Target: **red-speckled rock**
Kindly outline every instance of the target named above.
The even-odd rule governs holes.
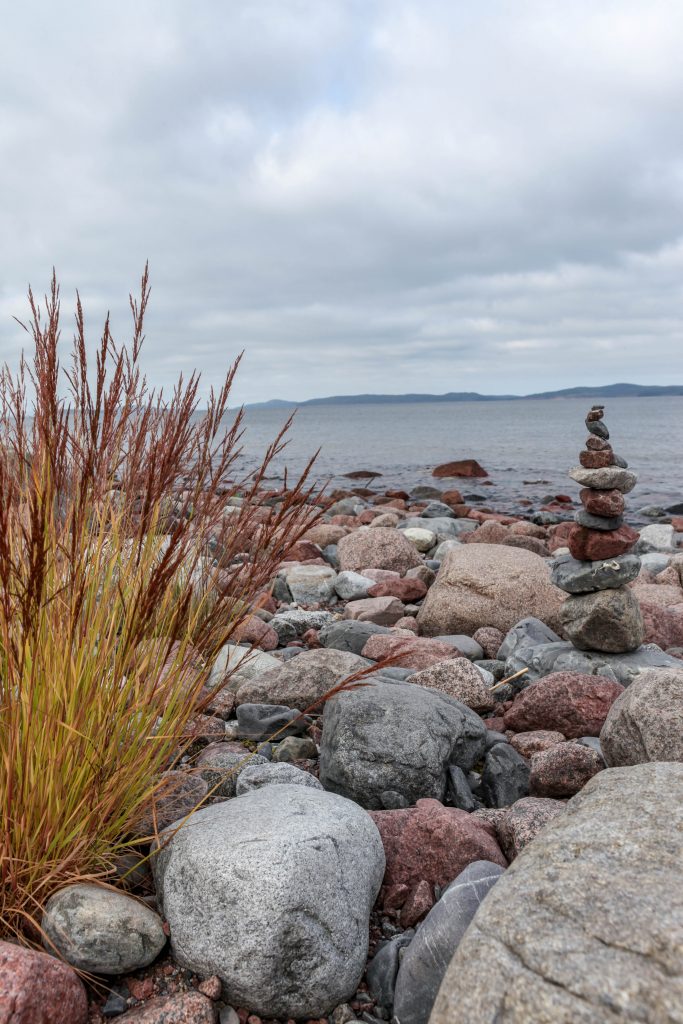
[[[215,1024],[217,1017],[217,1011],[212,1001],[200,992],[191,991],[183,994],[154,998],[141,1007],[135,1008],[116,1018],[120,1024]]]
[[[534,839],[548,821],[555,817],[565,809],[566,805],[564,801],[541,797],[524,797],[517,801],[510,807],[506,809],[504,813],[495,823],[499,841],[505,855],[511,862],[528,843]]]
[[[623,494],[617,490],[600,491],[589,488],[581,488],[580,493],[580,498],[584,507],[589,513],[610,518],[622,515],[625,507],[625,499]]]
[[[343,618],[369,622],[384,626],[392,626],[405,615],[405,608],[401,601],[393,596],[365,598],[348,602],[344,611]]]
[[[511,737],[510,742],[514,749],[518,751],[523,757],[529,758],[534,754],[557,745],[565,741],[566,737],[561,732],[550,730],[536,730],[532,731],[517,733]]]
[[[569,532],[567,543],[572,557],[582,561],[594,561],[613,558],[630,550],[633,545],[639,538],[638,532],[627,525],[622,525],[619,529],[610,531],[597,531],[574,524]]]
[[[561,798],[570,797],[578,793],[591,778],[606,767],[599,753],[591,748],[577,743],[566,742],[532,756],[529,785],[531,796]]]
[[[639,602],[645,630],[644,643],[654,643],[663,648],[683,646],[683,604],[665,608],[655,602],[646,601],[641,599]]]
[[[436,690],[456,699],[479,714],[493,710],[495,703],[494,697],[477,668],[465,657],[447,659],[418,672],[409,679],[412,683]]]
[[[234,642],[243,642],[250,643],[264,651],[276,650],[279,641],[278,636],[274,629],[256,615],[249,615],[237,628],[233,634]]]
[[[432,472],[432,476],[439,478],[454,477],[477,478],[484,478],[489,475],[475,459],[465,459],[451,462],[437,466]]]
[[[573,672],[558,672],[550,674],[527,687],[515,699],[511,707],[504,715],[505,727],[519,733],[540,730],[550,730],[559,732],[569,739],[584,736],[598,736],[611,706],[624,689],[621,684],[602,677]]]
[[[424,582],[417,578],[407,578],[403,577],[376,583],[368,592],[369,597],[381,597],[392,596],[406,603],[422,599],[426,594],[428,589]]]
[[[424,918],[434,905],[433,887],[423,878],[409,893],[401,908],[400,915],[401,925],[406,928],[414,927],[420,920]]]
[[[405,616],[397,621],[395,624],[396,629],[408,630],[416,635],[418,634],[418,629],[417,620],[411,616]]]
[[[614,458],[612,450],[584,450],[579,453],[579,460],[582,467],[589,469],[595,469],[610,466],[614,464]]]
[[[484,859],[505,866],[506,861],[496,840],[493,825],[474,818],[465,811],[444,807],[439,801],[432,799],[420,799],[413,808],[394,810],[369,812],[379,830],[386,856],[386,868],[384,884],[389,887],[405,885],[411,894],[423,880],[431,886],[448,884],[471,862]]]
[[[72,968],[62,961],[45,953],[28,949],[0,940],[0,1024],[85,1024],[88,1016],[87,996],[83,984]]]
[[[491,544],[501,544],[505,542],[509,535],[509,528],[493,520],[486,520],[475,530],[469,533],[462,534],[460,538],[463,543],[472,544],[482,543]]]
[[[399,530],[381,527],[369,527],[360,529],[340,539],[337,546],[340,569],[359,572],[370,567],[392,570],[404,574],[408,569],[422,564],[422,560],[415,547]]]
[[[363,648],[362,656],[376,661],[388,657],[395,658],[392,666],[419,669],[423,669],[449,658],[459,658],[463,656],[461,651],[442,641],[415,636],[407,631],[388,634],[377,634],[370,637]]]
[[[498,651],[506,635],[500,630],[487,626],[481,627],[474,632],[472,639],[481,646],[486,659],[496,659]]]

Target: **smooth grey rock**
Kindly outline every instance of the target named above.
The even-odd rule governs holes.
[[[346,515],[355,516],[361,513],[367,507],[367,503],[358,497],[354,496],[353,497],[345,498],[339,500],[330,505],[326,511],[329,518],[335,515]]]
[[[478,1024],[544,1022],[555,1024],[622,1024],[626,1021],[675,1023],[680,1018],[683,996],[683,764],[655,763],[600,771],[522,851],[479,908],[446,971],[429,1024]]]
[[[422,923],[402,958],[396,980],[393,1013],[400,1024],[426,1024],[442,980],[450,961],[480,905],[504,871],[498,864],[486,861],[475,861],[469,865],[449,886]]]
[[[236,787],[236,795],[239,796],[268,785],[298,785],[323,790],[322,785],[313,775],[291,764],[280,762],[261,764],[247,765],[238,776]]]
[[[569,554],[558,557],[553,563],[551,576],[554,584],[567,593],[574,594],[617,588],[630,582],[638,576],[641,565],[641,559],[633,553],[627,553],[616,558],[607,560],[587,562],[576,560]]]
[[[325,546],[322,550],[322,556],[329,565],[336,570],[338,570],[340,566],[337,547],[336,543]]]
[[[498,651],[497,659],[505,661],[513,656],[520,646],[544,644],[559,641],[560,637],[548,626],[538,618],[532,617],[527,617],[515,624],[507,633]]]
[[[435,637],[434,639],[448,644],[458,649],[464,656],[473,661],[483,659],[484,653],[480,645],[470,637],[463,634],[448,634]]]
[[[319,603],[328,603],[335,594],[335,586],[337,575],[333,567],[318,565],[297,565],[284,570],[284,575],[293,600],[304,605]]]
[[[636,542],[634,550],[638,553],[646,554],[656,552],[671,552],[675,550],[675,530],[672,525],[662,524],[652,524],[641,528],[639,532],[640,536],[639,540]]]
[[[634,651],[642,644],[646,632],[639,603],[633,591],[624,587],[590,593],[571,595],[562,606],[560,613],[561,624],[567,637],[578,649],[614,653]]]
[[[230,690],[235,690],[245,681],[256,678],[279,666],[278,660],[269,653],[233,644],[226,644],[220,650],[213,664],[207,685],[208,689],[212,690],[225,680]]]
[[[360,656],[362,650],[370,636],[381,633],[388,633],[392,631],[387,627],[380,626],[370,622],[362,622],[355,620],[342,620],[333,622],[323,628],[319,634],[319,639],[323,647],[352,653]]]
[[[432,566],[435,571],[439,568],[441,562],[449,551],[462,547],[463,542],[456,539],[449,539],[441,542],[434,551],[434,560],[435,564]]]
[[[437,500],[433,500],[423,510],[420,517],[429,518],[455,518],[455,514],[448,504]]]
[[[585,469],[581,467],[574,467],[569,474],[570,478],[577,482],[582,486],[600,490],[610,490],[615,489],[627,494],[634,488],[637,481],[637,475],[630,470],[615,466],[592,469]]]
[[[679,670],[657,669],[642,672],[611,706],[600,734],[600,742],[604,759],[609,766],[633,765],[653,761],[683,762],[683,661]]]
[[[369,993],[379,1006],[390,1008],[394,1001],[395,983],[402,952],[408,947],[415,934],[415,929],[408,929],[403,933],[394,937],[380,945],[373,959],[368,963],[366,977]]]
[[[454,765],[450,765],[448,769],[447,792],[448,801],[452,806],[468,812],[474,811],[479,805],[474,798],[466,776],[462,769]]]
[[[660,552],[651,552],[640,555],[641,567],[656,575],[666,569],[671,562],[671,554]]]
[[[333,613],[325,611],[307,611],[300,609],[294,609],[283,612],[279,612],[269,621],[269,625],[275,630],[282,645],[301,636],[309,629],[321,629],[333,620]]]
[[[482,787],[483,799],[488,807],[507,807],[529,794],[529,783],[530,771],[529,762],[508,743],[497,743],[486,752],[482,776]]]
[[[634,651],[624,654],[609,654],[602,652],[577,650],[570,642],[562,641],[557,643],[523,647],[518,649],[506,663],[506,675],[510,675],[522,668],[530,669],[524,679],[532,682],[554,671],[571,671],[605,676],[627,687],[645,669],[654,667],[680,669],[681,661],[663,652],[656,644],[646,644]]]
[[[375,585],[375,581],[356,572],[348,571],[340,572],[335,581],[334,588],[337,594],[341,599],[346,601],[362,599],[366,598],[370,589]]]
[[[90,883],[76,883],[59,890],[48,900],[42,919],[42,927],[48,941],[43,940],[45,948],[50,952],[56,949],[65,960],[79,970],[106,975],[118,975],[147,966],[156,958],[166,944],[166,939],[161,918],[151,909],[131,896]]]
[[[242,684],[236,692],[237,705],[245,703],[255,704],[269,702],[280,704],[302,711],[310,710],[334,687],[345,679],[372,665],[370,661],[354,654],[329,648],[305,650],[292,661],[258,678]]]
[[[574,518],[576,523],[587,528],[600,531],[606,531],[615,530],[622,526],[624,521],[623,516],[607,517],[592,514],[583,509],[579,509],[575,514]]]
[[[429,521],[429,530],[435,534],[438,543],[451,539],[458,539],[462,534],[473,532],[479,524],[475,520],[440,517],[431,517]],[[424,517],[407,517],[398,524],[398,531],[417,528],[422,530],[425,526]]]
[[[486,729],[480,717],[456,700],[437,691],[424,688],[413,683],[372,682],[366,686],[337,694],[326,703],[323,716],[323,731],[320,752],[320,780],[326,789],[343,794],[370,809],[382,809],[381,794],[388,790],[399,793],[412,805],[423,796],[442,800],[445,793],[448,765],[454,763],[467,770],[483,755]]]
[[[299,711],[283,705],[252,703],[245,703],[238,706],[236,710],[236,715],[238,723],[238,734],[241,739],[265,740],[278,733],[280,737],[300,735],[310,725],[311,719],[301,715]]]
[[[223,999],[235,1006],[246,1006],[263,1017],[288,1018],[320,1017],[355,994],[367,960],[369,915],[384,875],[385,861],[381,838],[371,818],[359,806],[338,796],[298,785],[267,786],[200,811],[152,858],[157,890],[170,930],[174,960],[203,977],[218,975],[223,983]]]
[[[246,750],[242,753],[237,751],[221,750],[224,745],[219,743],[205,749],[198,758],[197,767],[201,778],[206,782],[209,789],[209,795],[229,799],[235,795],[237,782],[241,772],[251,765],[259,765],[268,764],[267,759],[259,754],[252,754]]]

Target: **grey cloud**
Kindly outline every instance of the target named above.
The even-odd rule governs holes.
[[[628,0],[452,4],[439,0],[202,0],[190,7],[174,0],[61,8],[34,0],[14,8],[5,20],[0,67],[0,272],[0,356],[14,359],[21,339],[10,316],[26,312],[21,293],[29,280],[42,289],[54,262],[63,281],[65,308],[76,285],[82,289],[92,324],[111,306],[118,335],[127,328],[125,297],[149,256],[153,286],[145,361],[150,378],[162,385],[197,365],[210,385],[240,348],[247,351],[235,396],[244,401],[345,392],[468,389],[517,392],[626,379],[647,382],[683,381],[681,302],[683,259],[683,135],[678,108],[683,85],[683,10],[675,0]]]

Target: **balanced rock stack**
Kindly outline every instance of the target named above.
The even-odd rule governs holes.
[[[636,578],[640,569],[640,559],[630,551],[640,534],[623,523],[624,495],[632,490],[638,480],[625,461],[614,453],[609,442],[609,432],[603,420],[604,406],[593,406],[585,419],[589,434],[584,451],[580,453],[580,465],[570,472],[569,476],[583,486],[580,495],[583,508],[577,512],[568,539],[569,555],[557,559],[552,570],[553,583],[570,595],[561,608],[561,621],[567,637],[577,648],[612,653],[622,653],[634,650],[643,643],[644,627],[638,601],[626,584]]]

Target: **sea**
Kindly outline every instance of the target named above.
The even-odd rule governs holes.
[[[303,406],[296,410],[285,450],[273,461],[269,475],[273,487],[282,482],[286,470],[289,482],[299,475],[312,455],[318,452],[312,478],[329,490],[365,485],[366,481],[351,482],[344,474],[365,469],[378,475],[368,484],[373,490],[404,489],[426,484],[459,489],[470,503],[512,513],[540,507],[551,496],[564,493],[578,500],[579,486],[567,476],[569,469],[579,464],[578,455],[588,434],[583,421],[592,402],[585,399],[564,399],[479,402],[331,405]],[[637,519],[640,508],[654,505],[665,508],[683,501],[683,397],[609,399],[604,413],[613,448],[638,475],[638,484],[627,499],[630,518]],[[257,463],[292,411],[279,408],[246,408],[239,470],[249,472]],[[474,458],[490,473],[487,481],[476,479],[435,480],[431,474],[434,467],[447,461]]]

